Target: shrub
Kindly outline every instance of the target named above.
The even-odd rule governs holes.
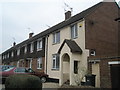
[[[5,85],[5,90],[11,90],[11,88],[22,89],[20,90],[24,89],[28,89],[33,88],[38,90],[42,90],[42,84],[39,77],[31,75],[13,75],[9,76],[6,80]]]

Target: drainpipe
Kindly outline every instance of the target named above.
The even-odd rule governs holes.
[[[46,55],[46,75],[47,73],[47,63],[48,59],[47,61],[48,57],[48,39],[49,35],[47,36],[46,37],[46,53],[45,51]]]

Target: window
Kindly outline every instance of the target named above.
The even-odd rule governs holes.
[[[78,74],[78,61],[74,61],[74,73],[77,74]]]
[[[25,46],[24,51],[25,54],[27,51],[27,46]]]
[[[17,61],[17,67],[19,67],[19,61]]]
[[[38,40],[37,43],[37,51],[42,50],[42,40]]]
[[[7,58],[9,58],[9,52],[7,55]]]
[[[6,60],[6,56],[5,54],[5,58]]]
[[[74,39],[78,37],[78,33],[77,24],[73,25],[71,27],[71,38]]]
[[[52,69],[59,69],[59,54],[53,54],[52,58],[53,64],[52,65]]]
[[[37,63],[37,69],[42,69],[43,65],[42,64],[42,58],[38,58]]]
[[[12,58],[14,55],[12,50],[11,55]]]
[[[90,55],[93,56],[97,55],[96,54],[96,51],[93,49],[90,50]]]
[[[3,54],[3,58],[4,60],[4,56]]]
[[[30,46],[30,52],[32,53],[34,49],[34,43],[32,42]]]
[[[20,54],[20,47],[17,51],[17,56],[21,55]]]
[[[53,42],[54,44],[59,43],[60,43],[60,31],[53,34]]]

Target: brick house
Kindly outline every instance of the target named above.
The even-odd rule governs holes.
[[[109,66],[113,63],[118,63],[119,66],[120,57],[119,46],[119,34],[120,32],[118,28],[119,28],[119,22],[115,21],[114,19],[118,17],[119,17],[119,8],[116,2],[101,2],[97,4],[74,16],[71,16],[71,11],[67,11],[65,14],[65,20],[54,26],[42,32],[37,35],[32,37],[32,33],[30,33],[30,38],[25,41],[24,41],[19,44],[15,45],[11,48],[2,53],[2,59],[4,64],[11,64],[17,66],[24,67],[28,67],[32,68],[37,71],[42,71],[46,72],[49,76],[50,78],[58,80],[60,85],[64,84],[66,81],[70,81],[70,85],[76,85],[76,83],[75,76],[79,73],[79,69],[85,68],[91,72],[91,73],[96,75],[96,87],[111,88],[112,84],[111,83],[111,75]],[[114,61],[116,62],[111,62]]]

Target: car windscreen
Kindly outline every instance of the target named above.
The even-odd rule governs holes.
[[[17,73],[25,73],[26,71],[26,69],[24,68],[16,68],[15,71]]]

